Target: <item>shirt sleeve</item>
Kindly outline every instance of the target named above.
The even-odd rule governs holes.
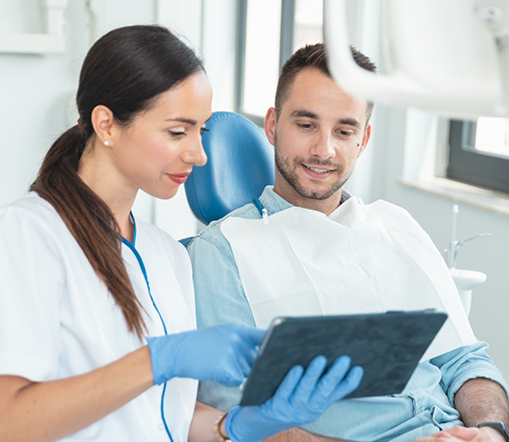
[[[61,259],[57,250],[55,235],[43,220],[24,208],[11,205],[0,209],[0,374],[21,376],[34,381],[42,381],[56,378],[58,374],[58,363],[60,350],[59,297],[64,281]]]
[[[195,293],[197,322],[198,328],[235,322],[244,324],[252,327],[256,326],[249,304],[245,295],[236,265],[229,245],[225,239],[197,236],[188,246],[188,251],[192,262]],[[200,382],[198,397],[199,401],[223,411],[227,410],[240,402],[241,392],[239,387],[225,387],[213,382]]]
[[[447,395],[451,404],[454,404],[454,397],[456,393],[466,381],[476,378],[486,378],[498,383],[508,392],[508,387],[501,373],[487,353],[488,345],[483,342],[479,342],[473,345],[459,348],[439,356],[430,360],[431,363],[439,368],[441,372],[441,385],[444,391]]]
[[[220,324],[234,323],[241,323],[252,327],[256,327],[249,303],[245,295],[233,254],[226,240],[221,244],[212,238],[197,236],[188,246],[188,251],[192,263],[197,315],[197,324],[199,328]]]

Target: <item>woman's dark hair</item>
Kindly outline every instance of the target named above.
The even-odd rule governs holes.
[[[202,63],[191,49],[167,29],[157,26],[131,26],[113,30],[98,40],[88,52],[80,74],[77,102],[83,133],[77,125],[69,129],[55,141],[45,157],[36,179],[30,188],[53,205],[84,252],[96,273],[105,284],[124,316],[129,330],[141,339],[146,329],[142,314],[142,307],[136,296],[125,267],[121,254],[122,239],[119,226],[109,208],[78,176],[80,160],[87,142],[94,132],[91,120],[92,110],[100,104],[110,109],[118,123],[128,125],[136,115],[150,107],[158,95],[175,86],[190,76],[203,70]]]

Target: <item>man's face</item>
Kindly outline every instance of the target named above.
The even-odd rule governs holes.
[[[314,68],[306,68],[297,75],[282,106],[280,117],[276,119],[275,108],[269,109],[265,121],[265,130],[270,142],[275,146],[276,166],[276,179],[274,191],[294,205],[330,212],[338,206],[341,195],[340,190],[353,171],[356,160],[362,153],[369,139],[371,127],[366,127],[367,101],[353,97],[342,91],[333,80]]]

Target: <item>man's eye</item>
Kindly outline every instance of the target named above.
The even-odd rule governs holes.
[[[351,137],[353,134],[353,133],[345,131],[338,131],[337,133],[341,136],[347,138]]]
[[[312,124],[298,123],[297,124],[298,126],[303,129],[309,129],[313,127],[313,125]]]

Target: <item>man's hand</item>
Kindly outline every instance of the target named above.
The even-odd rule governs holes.
[[[479,429],[474,427],[467,427],[455,426],[450,429],[441,431],[429,436],[419,439],[413,442],[493,442],[505,442],[505,440],[499,432],[493,428],[487,427],[483,427]]]
[[[475,428],[470,428],[459,426],[455,426],[450,429],[437,432],[437,433],[416,440],[413,442],[454,442],[475,441],[479,434],[481,429]]]
[[[282,432],[281,432],[264,440],[263,442],[331,442],[335,441],[342,442],[350,442],[344,440],[325,436],[310,432],[305,430],[301,428],[296,427]]]
[[[473,442],[489,441],[498,442],[505,442],[505,438],[500,434],[500,432],[493,428],[489,427],[481,427],[483,428],[479,428],[479,434],[475,439],[474,437]]]

